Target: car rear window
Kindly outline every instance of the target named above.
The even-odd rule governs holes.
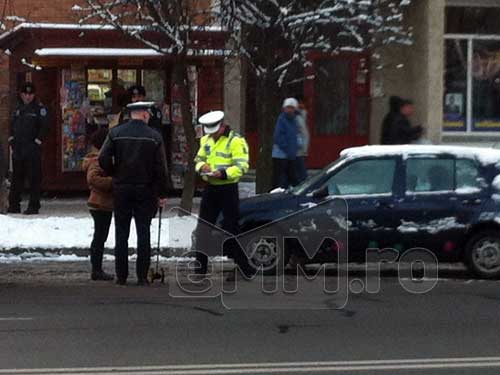
[[[481,188],[480,177],[480,173],[475,162],[469,159],[439,158],[409,158],[406,163],[406,191],[415,193],[426,192],[453,191],[471,192]]]
[[[449,191],[454,190],[455,183],[454,179],[455,169],[455,159],[421,158],[409,158],[406,163],[406,181],[407,191],[412,192],[426,192]]]

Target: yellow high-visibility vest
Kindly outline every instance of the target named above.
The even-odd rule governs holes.
[[[213,185],[220,185],[237,183],[240,179],[249,169],[249,157],[248,146],[246,140],[234,131],[230,131],[227,135],[223,135],[215,142],[213,138],[208,135],[203,136],[200,141],[200,147],[195,160],[196,166],[196,170],[199,174],[201,168],[206,164],[210,166],[212,171],[221,170],[225,171],[228,179],[219,179],[203,176],[204,180]]]

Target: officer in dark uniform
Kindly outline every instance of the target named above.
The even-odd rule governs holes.
[[[115,230],[116,243],[115,248],[115,261],[117,284],[125,286],[128,275],[128,241],[132,216],[134,218],[137,230],[137,254],[136,271],[139,285],[148,285],[147,276],[150,264],[151,245],[150,240],[150,225],[159,205],[163,206],[166,202],[168,188],[167,169],[164,146],[161,136],[147,125],[152,115],[150,111],[154,103],[148,102],[138,102],[127,105],[130,112],[131,120],[110,130],[109,134],[99,154],[99,162],[102,169],[113,178],[113,187]]]
[[[148,123],[148,125],[159,132],[163,137],[162,114],[161,112],[154,104],[151,108],[151,117]],[[129,88],[129,94],[131,99],[131,103],[144,102],[146,99],[146,91],[144,87],[139,85],[136,85]],[[122,110],[120,114],[119,124],[125,123],[130,120],[130,112],[127,107]]]
[[[42,142],[47,134],[49,125],[47,108],[37,101],[35,97],[35,88],[32,83],[28,82],[22,86],[20,97],[21,100],[14,113],[11,124],[11,133],[9,139],[9,144],[12,150],[13,170],[13,179],[9,199],[9,213],[20,213],[21,196],[23,191],[25,178],[27,175],[30,185],[30,198],[28,207],[23,213],[27,215],[33,215],[38,214],[40,207],[41,163],[41,148]]]

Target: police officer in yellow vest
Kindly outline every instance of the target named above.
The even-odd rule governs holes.
[[[244,138],[232,130],[224,122],[224,111],[212,111],[200,117],[199,122],[203,127],[206,135],[201,138],[199,151],[195,159],[196,170],[208,184],[203,193],[199,215],[200,219],[211,224],[215,224],[220,213],[223,215],[223,222],[222,229],[234,235],[239,234],[239,196],[238,183],[241,177],[248,171],[249,163],[248,145]],[[230,251],[241,271],[247,276],[251,276],[253,272],[244,253],[233,245]],[[198,225],[197,239],[196,243],[201,245],[211,240],[207,225]],[[200,267],[195,271],[199,274],[205,274],[207,270],[207,255],[198,251],[196,256]]]

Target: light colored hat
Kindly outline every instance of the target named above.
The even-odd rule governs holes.
[[[220,128],[225,115],[223,111],[212,111],[203,115],[199,118],[199,122],[203,127],[205,134],[213,134],[217,132]]]
[[[299,105],[298,101],[294,98],[288,98],[284,100],[282,108],[288,107],[292,107],[296,109],[300,106]]]
[[[127,105],[127,107],[131,112],[136,111],[150,111],[151,109],[155,104],[154,102],[134,102],[136,103],[131,103]]]

